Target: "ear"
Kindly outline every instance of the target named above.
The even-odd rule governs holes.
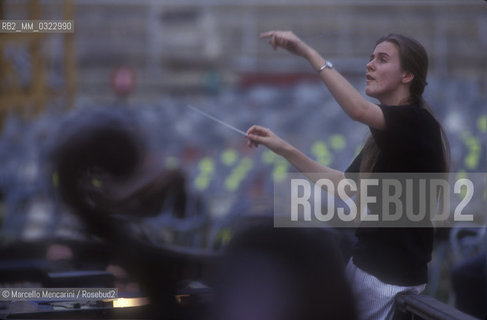
[[[407,84],[411,82],[414,78],[414,74],[410,72],[405,72],[407,71],[403,72],[402,77],[402,82],[403,84]]]

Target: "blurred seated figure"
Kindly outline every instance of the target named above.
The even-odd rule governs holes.
[[[226,249],[221,268],[221,275],[216,292],[216,319],[221,320],[259,319],[272,320],[357,319],[352,295],[344,276],[344,261],[330,234],[321,230],[292,228],[275,228],[269,223],[245,229],[233,238]]]
[[[140,217],[157,215],[167,197],[173,196],[175,214],[180,217],[184,216],[186,197],[184,186],[185,182],[183,173],[175,170],[165,170],[160,155],[150,148],[142,126],[137,122],[135,114],[127,110],[107,110],[102,109],[74,115],[61,127],[58,140],[54,142],[51,160],[57,186],[63,200],[77,213],[82,213],[84,219],[88,219],[95,214],[97,222],[103,216],[110,215]]]
[[[57,140],[53,143],[51,157],[53,181],[62,200],[84,223],[89,234],[103,241],[108,249],[108,261],[115,261],[117,267],[110,266],[106,269],[122,280],[128,275],[150,301],[149,314],[151,318],[172,318],[179,312],[175,297],[178,283],[186,277],[199,277],[201,256],[162,244],[157,246],[149,239],[145,239],[134,233],[133,222],[143,217],[150,217],[160,214],[169,203],[176,217],[184,218],[186,207],[185,177],[181,171],[164,169],[160,154],[151,149],[143,126],[137,120],[136,114],[127,109],[118,110],[108,109],[90,110],[75,114],[62,125]]]

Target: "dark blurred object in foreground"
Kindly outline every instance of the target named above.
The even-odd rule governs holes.
[[[147,137],[133,112],[123,110],[99,110],[83,113],[67,121],[60,129],[59,140],[54,143],[51,161],[58,188],[63,200],[77,213],[83,215],[85,219],[89,219],[89,215],[99,215],[94,218],[99,219],[101,215],[113,215],[152,216],[160,213],[163,203],[170,194],[176,198],[176,216],[184,215],[186,196],[184,189],[184,174],[178,171],[167,171],[162,164],[162,157],[148,147]]]
[[[216,295],[217,311],[217,319],[222,320],[252,319],[281,320],[293,320],[332,319],[352,320],[357,318],[352,294],[344,276],[344,262],[330,234],[321,230],[292,228],[274,228],[271,223],[252,227],[238,234],[230,243],[221,266],[221,278]]]
[[[212,264],[216,255],[195,250],[184,249],[161,245],[157,246],[134,237],[130,227],[132,222],[141,217],[158,215],[167,201],[171,203],[176,216],[184,218],[186,198],[183,172],[165,170],[162,164],[160,155],[149,148],[143,128],[137,121],[137,116],[128,110],[96,110],[87,112],[67,121],[62,129],[60,139],[54,143],[52,154],[52,166],[57,188],[62,199],[84,222],[89,233],[102,239],[109,246],[114,263],[121,265],[139,284],[144,294],[148,296],[150,303],[146,311],[150,318],[181,319],[196,318],[201,319],[205,317],[204,306],[194,303],[189,306],[182,306],[176,298],[178,291],[186,279],[201,279],[208,265]],[[192,312],[193,308],[199,312]]]

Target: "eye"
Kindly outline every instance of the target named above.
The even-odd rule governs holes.
[[[380,54],[378,58],[380,63],[387,63],[389,59],[388,55],[384,54]]]

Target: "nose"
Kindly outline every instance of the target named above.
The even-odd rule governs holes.
[[[369,71],[374,69],[374,65],[373,61],[375,60],[373,60],[369,61],[366,65],[366,70]]]

